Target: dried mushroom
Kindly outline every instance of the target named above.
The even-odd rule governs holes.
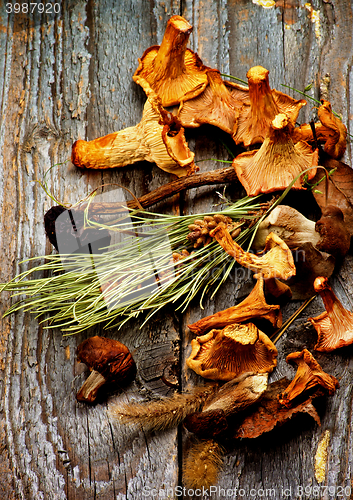
[[[334,393],[339,384],[336,378],[324,372],[319,364],[307,349],[304,349],[300,352],[295,352],[288,355],[286,359],[287,363],[293,364],[293,363],[297,365],[297,371],[293,380],[281,395],[279,398],[280,403],[286,406],[290,406],[295,403],[296,398],[300,396],[305,397],[306,392],[312,389],[324,389],[330,396]]]
[[[321,105],[318,109],[318,116],[321,123],[315,123],[315,138],[310,124],[305,124],[295,129],[293,135],[293,140],[296,142],[300,140],[308,141],[310,142],[316,139],[320,142],[324,142],[324,151],[330,156],[335,159],[341,158],[346,150],[347,129],[340,119],[335,116],[332,111],[330,102],[321,99]]]
[[[188,326],[190,330],[198,335],[202,335],[208,330],[216,328],[222,328],[231,324],[245,322],[259,318],[268,320],[278,329],[282,323],[282,317],[279,305],[271,305],[267,304],[264,293],[264,286],[263,279],[260,277],[257,281],[255,286],[249,295],[240,303],[235,306],[226,309],[204,318]]]
[[[209,84],[203,92],[197,97],[191,100],[181,103],[178,113],[178,117],[184,127],[194,128],[206,123],[217,127],[232,135],[233,129],[237,127],[237,122],[242,104],[236,97],[233,97],[232,93],[225,84],[222,79],[218,70],[208,69],[207,74]]]
[[[158,167],[167,172],[175,174],[179,177],[187,175],[195,171],[194,154],[189,149],[184,134],[184,130],[175,116],[162,107],[160,101],[150,88],[147,92],[148,98],[145,105],[141,122],[135,126],[108,135],[91,141],[77,140],[72,146],[72,163],[78,167],[83,168],[101,169],[122,167],[140,161],[154,162]]]
[[[208,82],[206,72],[206,68],[196,53],[187,48],[188,40],[193,27],[181,16],[175,15],[169,19],[163,39],[160,46],[153,46],[147,49],[139,61],[139,66],[133,77],[134,81],[146,89],[146,82],[156,93],[160,98],[163,106],[168,107],[197,96],[204,90]]]
[[[270,88],[268,75],[269,71],[261,66],[255,66],[250,69],[247,74],[249,89],[249,93],[250,105],[244,105],[238,120],[238,128],[234,131],[233,138],[236,144],[243,143],[245,147],[264,141],[270,130],[271,124],[277,114],[284,113],[289,117],[292,123],[296,122],[300,109],[306,104],[306,100],[296,100],[283,93]]]
[[[189,357],[186,361],[187,366],[203,377],[209,379],[221,381],[228,381],[245,372],[251,371],[256,373],[271,372],[277,364],[277,349],[268,337],[252,323],[246,324],[236,324],[230,325],[221,330],[214,329],[202,336],[199,336],[191,341],[192,351]]]
[[[227,430],[228,426],[227,419],[231,416],[246,409],[257,401],[267,388],[268,373],[254,373],[248,372],[240,375],[224,384],[206,403],[201,412],[197,412],[187,415],[184,421],[184,426],[191,432],[202,438],[215,438]]]
[[[77,348],[77,361],[85,363],[91,371],[91,373],[82,386],[76,396],[78,401],[91,403],[95,401],[98,391],[102,385],[107,383],[122,384],[129,382],[135,377],[136,371],[136,365],[128,348],[123,344],[115,340],[103,337],[95,336],[82,342]]]
[[[296,248],[307,242],[311,242],[315,247],[320,239],[320,234],[316,231],[315,222],[308,219],[298,211],[290,206],[282,205],[277,205],[271,212],[260,224],[257,230],[252,246],[256,250],[263,248],[267,237],[270,232],[274,233],[284,241],[290,249]]]
[[[294,127],[292,122],[286,114],[278,114],[272,121],[269,127],[268,133],[260,149],[246,152],[239,154],[233,161],[233,166],[241,183],[244,187],[248,196],[254,196],[263,193],[270,193],[279,190],[283,190],[287,188],[292,181],[304,171],[312,167],[307,173],[308,180],[312,179],[316,173],[316,167],[318,164],[318,150],[313,151],[310,145],[303,141],[294,143],[291,137]],[[292,189],[303,189],[303,176],[296,180]]]
[[[316,317],[309,319],[315,328],[318,334],[318,341],[315,346],[315,350],[323,352],[330,352],[336,349],[353,344],[353,313],[344,308],[328,283],[328,279],[323,277],[317,277],[314,283],[315,291],[319,293],[324,303],[326,311]]]
[[[286,279],[295,275],[296,271],[292,254],[287,245],[274,233],[270,233],[266,239],[265,247],[261,256],[246,252],[233,240],[229,232],[224,224],[220,223],[215,229],[211,231],[210,235],[215,238],[225,251],[241,265],[257,273],[253,275],[256,279],[262,276],[264,279],[273,278],[279,278]]]
[[[283,378],[270,384],[257,404],[249,410],[251,411],[241,422],[237,427],[234,438],[255,438],[280,426],[287,422],[299,413],[305,413],[311,416],[320,426],[320,419],[315,408],[311,402],[312,396],[304,401],[288,408],[284,406],[278,401],[278,397],[285,389],[289,384],[289,379]]]

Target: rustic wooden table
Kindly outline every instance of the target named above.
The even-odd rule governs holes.
[[[60,13],[52,15],[6,13],[9,7],[5,0],[0,3],[1,154],[0,199],[1,283],[11,279],[19,270],[19,261],[53,251],[44,234],[43,215],[53,203],[38,183],[50,166],[67,160],[75,139],[92,139],[138,123],[145,98],[142,90],[131,80],[139,58],[147,47],[161,42],[168,17],[180,13],[194,26],[189,45],[207,65],[246,80],[248,68],[258,64],[270,69],[270,86],[291,93],[282,83],[301,90],[312,82],[311,96],[328,98],[348,126],[353,115],[353,43],[353,6],[351,1],[327,0],[218,0],[198,1],[92,0],[58,1]],[[177,485],[183,485],[182,459],[188,441],[184,429],[148,434],[117,425],[107,413],[108,403],[116,398],[158,398],[174,392],[162,381],[163,372],[177,366],[180,371],[180,391],[190,388],[198,380],[184,367],[190,340],[185,324],[235,303],[239,295],[240,283],[230,280],[213,301],[207,300],[203,311],[195,304],[182,315],[171,306],[141,329],[138,320],[119,330],[93,330],[65,338],[60,330],[43,329],[33,316],[21,313],[2,319],[0,347],[0,499],[40,500],[178,498]],[[319,408],[322,424],[298,417],[284,428],[250,442],[241,441],[227,457],[217,485],[223,489],[212,494],[212,498],[350,498],[340,487],[352,486],[352,348],[317,358],[325,370],[339,379],[341,388]],[[75,394],[87,374],[75,360],[75,347],[86,337],[102,333],[125,343],[133,351],[139,374],[126,393],[111,394],[108,399],[92,407],[76,401]],[[140,196],[171,180],[171,176],[145,162],[116,171],[79,171],[70,162],[51,170],[47,177],[49,189],[63,202],[75,202],[103,183],[117,182]],[[324,310],[318,297],[278,342],[279,362],[271,380],[287,376],[292,379],[294,370],[284,362],[288,352],[313,347],[317,334],[305,324],[306,318]],[[177,195],[153,208],[174,213],[197,213],[211,207],[217,200],[214,187],[203,187]],[[190,133],[190,146],[198,159],[229,158],[220,134],[207,128]],[[352,309],[352,255],[347,256],[340,271],[332,281],[336,293],[347,308]],[[327,430],[330,435],[325,479],[316,495],[314,461],[317,446]],[[301,121],[307,121],[314,115],[310,101],[301,113]],[[220,167],[210,160],[199,163],[202,172]],[[1,313],[10,305],[10,297],[2,294]],[[343,161],[352,165],[350,144]],[[238,188],[228,185],[227,195],[236,196]],[[298,306],[297,302],[284,309],[286,317]]]

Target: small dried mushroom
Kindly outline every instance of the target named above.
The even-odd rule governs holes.
[[[184,426],[191,432],[202,438],[214,438],[222,433],[227,429],[228,425],[227,419],[231,416],[247,408],[258,400],[267,388],[268,373],[255,373],[250,372],[244,373],[224,384],[214,396],[206,403],[201,412],[197,412],[187,415],[184,421]]]
[[[72,146],[72,163],[78,167],[97,169],[116,168],[142,161],[154,162],[158,167],[167,172],[175,174],[179,177],[195,172],[194,155],[189,149],[184,134],[184,130],[177,118],[171,113],[166,111],[161,105],[160,100],[152,90],[145,88],[148,98],[145,105],[141,122],[135,126],[107,135],[91,141],[77,140]]]
[[[139,61],[139,66],[133,77],[134,81],[143,87],[145,91],[146,84],[150,86],[160,98],[163,106],[167,107],[192,98],[200,94],[206,87],[208,82],[206,72],[206,68],[196,53],[187,48],[188,40],[192,30],[192,26],[181,16],[175,15],[169,19],[163,39],[160,46],[153,46],[147,49]]]
[[[285,94],[274,89],[270,88],[268,75],[269,71],[261,66],[255,66],[248,71],[247,75],[249,87],[249,93],[250,105],[244,104],[238,120],[238,127],[234,130],[233,137],[234,141],[238,144],[243,143],[245,147],[264,141],[270,130],[272,122],[277,114],[284,113],[289,117],[292,123],[296,122],[300,109],[306,104],[306,100],[296,100]]]
[[[315,291],[319,293],[324,303],[326,311],[316,317],[309,319],[315,328],[318,334],[318,341],[315,346],[315,350],[323,352],[330,352],[336,349],[353,344],[353,313],[345,309],[334,293],[328,282],[328,279],[323,277],[317,277],[314,283]]]
[[[287,363],[293,364],[293,363],[297,365],[297,371],[293,380],[281,395],[279,398],[279,402],[286,406],[290,406],[295,403],[296,399],[300,396],[307,397],[306,393],[310,390],[322,389],[330,395],[334,393],[339,384],[336,378],[324,372],[319,364],[307,349],[304,349],[300,352],[295,352],[288,355],[286,359]]]
[[[203,377],[209,379],[219,381],[228,381],[236,377],[245,372],[254,372],[258,373],[271,372],[277,364],[277,349],[268,337],[252,323],[245,324],[236,324],[230,325],[221,330],[214,329],[202,336],[199,336],[191,341],[192,351],[189,357],[186,361],[187,366]]]
[[[212,237],[210,236],[210,232],[217,227],[218,223],[224,223],[233,238],[237,236],[241,231],[240,227],[235,227],[233,220],[229,217],[222,214],[216,214],[212,216],[204,216],[203,220],[197,218],[193,223],[188,226],[190,232],[187,236],[188,241],[189,241],[193,244],[194,248],[198,248],[202,246],[206,246],[208,244],[212,241]]]
[[[318,150],[313,151],[310,145],[303,141],[294,143],[291,136],[294,128],[293,123],[287,115],[282,113],[276,115],[270,124],[268,132],[259,150],[247,151],[238,155],[233,161],[233,166],[241,183],[245,189],[248,196],[254,196],[263,193],[270,193],[279,190],[283,190],[287,188],[292,181],[304,171],[312,167],[307,173],[308,180],[312,179],[316,173],[316,168],[318,164]],[[293,186],[293,189],[303,189],[303,176],[297,179]]]
[[[91,403],[95,401],[99,388],[107,383],[122,384],[124,385],[129,382],[135,377],[136,371],[136,365],[128,348],[123,344],[115,340],[103,337],[95,336],[84,340],[77,348],[77,360],[86,364],[91,372],[89,376],[81,387],[76,396],[78,401]]]
[[[226,252],[232,257],[241,265],[246,268],[250,269],[255,272],[254,277],[256,279],[262,276],[264,279],[275,278],[287,279],[295,275],[296,271],[292,254],[287,245],[275,234],[271,233],[267,236],[264,249],[261,256],[256,255],[252,253],[246,252],[233,240],[225,224],[221,223],[215,229],[210,232],[210,236],[214,237]]]
[[[260,318],[270,321],[274,327],[279,328],[282,323],[282,317],[279,305],[274,304],[272,305],[267,304],[264,293],[264,288],[263,279],[259,278],[250,294],[241,302],[235,306],[226,309],[204,318],[192,324],[188,325],[189,329],[194,333],[201,335],[211,329],[220,328],[236,323],[241,323]]]

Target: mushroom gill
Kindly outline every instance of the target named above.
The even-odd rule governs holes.
[[[303,172],[311,167],[307,174],[309,180],[315,176],[318,163],[318,150],[312,151],[311,147],[308,143],[301,141],[294,144],[291,135],[294,127],[292,122],[286,114],[278,114],[271,122],[268,133],[260,149],[246,152],[239,154],[233,161],[233,166],[241,183],[244,187],[248,196],[254,196],[263,193],[268,193],[286,189],[292,181]],[[296,180],[292,189],[302,189],[303,176]]]
[[[163,108],[159,99],[150,87],[147,91],[147,98],[140,123],[136,125],[91,141],[77,140],[72,146],[72,161],[77,167],[84,168],[101,169],[122,167],[140,161],[154,162],[158,167],[167,172],[175,174],[179,177],[187,175],[195,171],[196,167],[194,163],[194,153],[189,150],[184,134],[184,130],[177,118],[172,113],[168,112]]]
[[[328,279],[323,277],[318,277],[314,282],[314,290],[319,293],[324,303],[326,311],[316,317],[309,319],[315,328],[318,334],[318,341],[315,346],[315,350],[323,352],[330,352],[336,349],[353,344],[353,313],[344,308],[342,304],[336,296],[328,283]]]
[[[269,305],[266,301],[263,288],[263,279],[260,277],[257,281],[255,286],[249,295],[243,301],[236,305],[204,318],[188,326],[190,330],[198,335],[202,335],[208,330],[216,328],[222,328],[235,323],[240,323],[260,318],[268,320],[278,329],[282,323],[282,316],[279,305]]]
[[[237,120],[242,106],[242,102],[232,95],[236,93],[230,91],[223,81],[218,70],[212,69],[207,69],[207,76],[209,84],[201,94],[195,98],[181,103],[177,116],[180,120],[183,126],[193,128],[198,127],[203,124],[211,124],[231,134],[237,125]]]
[[[271,233],[267,236],[264,249],[260,256],[254,254],[249,252],[245,252],[232,238],[224,223],[220,223],[215,229],[210,232],[210,236],[215,238],[225,251],[239,263],[244,267],[256,272],[253,277],[257,279],[262,276],[265,279],[274,278],[287,279],[296,274],[296,271],[292,254],[287,245],[275,234]]]
[[[251,372],[260,373],[271,372],[277,364],[277,349],[268,337],[252,323],[245,324],[236,324],[230,325],[221,330],[214,329],[205,335],[196,338],[191,341],[192,351],[188,359],[186,360],[187,366],[203,377],[209,379],[223,381],[227,381],[232,379],[245,372]]]
[[[249,89],[249,93],[250,105],[244,105],[238,120],[238,128],[234,130],[233,137],[236,144],[243,143],[245,147],[264,141],[269,131],[272,122],[276,115],[280,113],[286,113],[294,124],[296,122],[300,109],[306,104],[306,100],[296,100],[285,94],[274,89],[270,88],[268,75],[269,71],[261,66],[256,66],[249,69],[247,74]]]
[[[134,81],[140,85],[145,89],[145,82],[155,91],[162,101],[162,105],[167,107],[192,98],[200,94],[205,88],[207,84],[206,68],[196,53],[186,47],[193,27],[181,16],[175,15],[169,19],[163,39],[160,46],[153,46],[147,49],[139,61],[139,66],[133,76]]]
[[[304,349],[300,352],[295,352],[288,355],[285,362],[297,365],[297,371],[295,377],[279,398],[280,403],[289,407],[296,398],[311,389],[323,389],[331,395],[334,393],[339,384],[336,378],[324,372],[319,364],[307,349]]]

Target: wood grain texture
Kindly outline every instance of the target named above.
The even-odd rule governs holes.
[[[139,58],[147,47],[161,42],[168,17],[181,13],[194,27],[189,43],[207,65],[244,79],[250,66],[262,65],[270,70],[270,86],[299,98],[298,94],[282,87],[281,83],[300,89],[313,82],[310,94],[315,98],[328,97],[352,134],[353,96],[352,50],[353,16],[351,2],[313,0],[307,4],[302,0],[277,0],[274,8],[266,9],[252,0],[172,0],[168,2],[137,0],[64,0],[59,16],[6,14],[5,1],[0,2],[0,210],[0,241],[2,252],[0,283],[8,280],[31,263],[19,264],[22,260],[52,251],[44,235],[43,214],[53,204],[38,183],[50,166],[67,161],[75,139],[92,139],[139,123],[145,96],[132,79]],[[158,398],[173,393],[162,377],[176,366],[180,371],[179,389],[184,390],[201,381],[185,367],[191,337],[185,325],[234,303],[252,287],[249,274],[234,274],[213,300],[206,300],[202,311],[195,303],[183,315],[170,306],[141,329],[138,319],[118,330],[94,330],[66,338],[59,330],[44,330],[34,317],[20,313],[1,320],[0,361],[0,498],[6,500],[74,500],[141,500],[143,488],[155,488],[161,492],[157,498],[173,498],[170,488],[183,484],[182,459],[192,437],[182,429],[149,435],[114,423],[108,413],[109,401]],[[308,418],[297,417],[284,428],[250,442],[241,441],[227,454],[218,485],[224,489],[244,488],[246,498],[258,498],[249,491],[275,491],[271,498],[281,499],[282,488],[292,488],[291,498],[299,498],[297,486],[317,486],[313,460],[319,442],[327,429],[331,435],[325,481],[320,486],[351,486],[352,477],[352,348],[316,357],[325,370],[339,379],[340,387],[336,394],[320,403],[321,428]],[[87,336],[104,333],[125,343],[131,349],[138,367],[137,379],[124,391],[109,392],[93,408],[75,401],[75,394],[88,373],[75,359],[75,348]],[[93,172],[79,171],[68,162],[50,170],[46,177],[49,189],[63,202],[76,202],[101,184],[117,183],[141,196],[173,179],[150,163],[142,163],[116,171]],[[305,346],[312,349],[317,336],[305,319],[324,310],[318,297],[278,342],[279,364],[271,379],[292,378],[295,370],[284,362],[286,355]],[[187,132],[190,143],[202,172],[221,166],[209,158],[229,159],[226,135],[209,127]],[[153,208],[174,213],[197,213],[208,209],[219,200],[214,187],[201,186],[160,203]],[[341,301],[352,311],[352,255],[348,256],[332,284]],[[304,122],[316,114],[310,101],[299,116]],[[228,186],[226,193],[231,198],[243,195],[237,186]],[[2,293],[0,312],[6,311],[11,299]],[[284,310],[285,319],[299,305],[290,303]],[[350,143],[343,161],[353,164]],[[212,499],[226,498],[219,490]],[[323,492],[319,499],[333,498]]]

